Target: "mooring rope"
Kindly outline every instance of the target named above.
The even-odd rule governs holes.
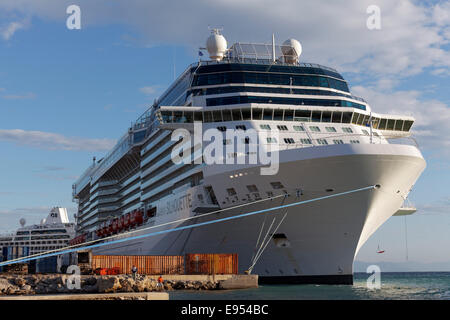
[[[0,266],[10,265],[11,264],[35,260],[42,258],[53,256],[89,249],[105,246],[108,246],[114,244],[163,234],[177,231],[189,229],[212,224],[231,220],[269,212],[284,208],[287,208],[299,205],[327,199],[346,195],[372,189],[378,189],[378,185],[373,185],[356,189],[348,191],[320,197],[288,204],[260,210],[250,212],[229,217],[199,223],[155,232],[111,241],[66,250],[62,247],[61,251],[49,253],[47,252],[43,253],[37,257],[31,257],[29,256],[7,261],[1,262]],[[200,216],[195,216],[193,217],[197,218]],[[141,229],[136,231],[143,231]]]
[[[201,218],[209,215],[216,214],[238,208],[254,204],[265,201],[276,199],[285,196],[283,195],[279,195],[274,197],[259,200],[249,203],[242,204],[210,212],[202,214],[176,220],[148,227],[125,232],[98,239],[93,240],[81,243],[81,244],[70,245],[65,247],[51,250],[19,258],[8,260],[8,262],[11,261],[11,262],[18,261],[24,258],[40,257],[45,254],[54,253],[58,253],[64,250],[75,248],[88,245],[107,240],[111,240],[116,238],[121,237],[148,230],[168,225],[182,222],[187,221],[192,219]],[[81,247],[79,250],[83,250]]]

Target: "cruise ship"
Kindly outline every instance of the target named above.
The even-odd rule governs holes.
[[[41,224],[35,224],[26,226],[26,220],[22,218],[20,221],[21,227],[14,233],[10,234],[0,235],[0,261],[5,261],[42,253],[52,250],[57,250],[68,246],[70,241],[75,237],[75,223],[70,222],[68,218],[67,209],[60,207],[53,207],[46,218],[41,220]]]
[[[410,132],[415,119],[410,116],[375,113],[364,99],[351,94],[347,81],[333,68],[301,61],[301,44],[293,38],[279,44],[234,43],[231,47],[219,30],[214,29],[199,53],[199,61],[191,64],[126,132],[102,159],[94,161],[73,185],[73,197],[78,206],[75,244],[92,241],[101,241],[103,245],[94,249],[94,254],[131,255],[181,255],[187,253],[237,253],[239,257],[239,271],[256,274],[263,283],[298,283],[353,284],[353,259],[370,236],[391,216],[410,214],[416,209],[403,207],[404,201],[427,164]],[[133,237],[170,229],[175,230],[138,238]],[[207,51],[210,59],[202,59]],[[121,242],[112,239],[129,239]]]

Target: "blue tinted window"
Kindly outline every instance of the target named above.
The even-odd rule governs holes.
[[[297,75],[285,74],[246,72],[234,72],[228,72],[213,74],[196,75],[193,84],[194,86],[215,85],[229,83],[244,83],[267,84],[289,85],[292,81],[292,85],[300,86],[329,87],[342,91],[349,92],[346,82],[341,80],[313,75]]]

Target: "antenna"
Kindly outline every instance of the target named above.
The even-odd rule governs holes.
[[[272,61],[275,62],[275,43],[274,32],[272,35]]]
[[[173,80],[177,79],[176,78],[176,48],[174,45],[173,50]]]

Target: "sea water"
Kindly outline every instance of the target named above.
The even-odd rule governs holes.
[[[201,291],[169,291],[169,300],[195,300],[199,299],[204,300],[337,300],[341,299],[346,300],[380,300],[384,299],[393,300],[450,300],[450,272],[386,272],[381,274],[381,285],[380,289],[369,289],[367,285],[367,280],[371,274],[361,273],[354,273],[354,285],[262,285],[254,289]]]

